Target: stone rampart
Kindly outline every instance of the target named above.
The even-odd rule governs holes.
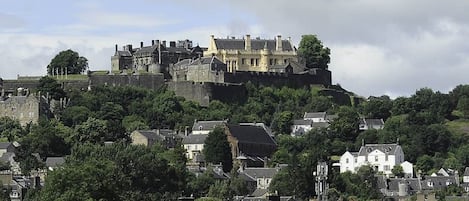
[[[141,87],[149,89],[156,90],[160,88],[164,85],[165,81],[163,74],[149,74],[147,75],[89,75],[89,84],[91,87],[99,85],[114,86],[124,86],[128,85]]]
[[[256,85],[263,86],[274,86],[279,87],[286,86],[294,88],[300,88],[305,86],[314,85],[322,85],[327,86],[331,85],[331,73],[329,70],[315,69],[311,69],[310,71],[300,74],[292,74],[273,72],[263,72],[243,71],[239,71],[232,73],[225,73],[225,77],[224,81],[228,83],[245,83],[250,82]]]
[[[210,101],[214,100],[218,100],[224,102],[237,102],[246,100],[247,96],[247,91],[244,85],[240,84],[225,84],[217,83],[201,82],[183,81],[178,82],[167,82],[168,89],[174,91],[176,95],[186,98],[187,100],[191,100],[196,102],[203,106],[208,106]]]

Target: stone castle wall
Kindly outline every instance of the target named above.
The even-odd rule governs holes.
[[[244,101],[247,97],[247,91],[244,85],[240,84],[224,84],[216,83],[200,82],[184,81],[179,82],[167,82],[168,89],[174,91],[177,96],[180,96],[192,101],[198,102],[201,106],[208,106],[210,101],[214,100],[218,100],[223,102]]]
[[[314,85],[323,85],[327,86],[331,85],[331,72],[327,70],[313,69],[307,73],[301,74],[293,74],[270,72],[242,72],[238,71],[234,73],[225,73],[225,77],[224,81],[231,83],[245,83],[250,82],[256,85],[265,86],[274,86],[279,87],[286,86],[294,88],[300,88],[305,86]]]
[[[112,86],[128,86],[126,85],[142,87],[149,89],[156,90],[160,88],[164,85],[165,81],[163,74],[150,74],[148,75],[89,75],[89,84],[91,87],[99,85]]]

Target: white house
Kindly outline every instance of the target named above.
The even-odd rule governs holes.
[[[376,130],[380,130],[384,128],[384,120],[382,119],[363,118],[362,118],[361,117],[359,124],[359,130],[363,130],[361,131],[374,129]]]
[[[400,145],[396,144],[367,144],[362,146],[358,152],[351,152],[347,151],[341,156],[340,161],[340,172],[342,173],[348,171],[355,173],[360,167],[364,165],[368,165],[372,167],[379,172],[381,172],[386,175],[392,174],[391,170],[393,169],[395,165],[403,164],[404,173],[412,175],[413,172],[411,162],[404,163],[404,154],[402,149]]]
[[[202,151],[204,147],[205,140],[208,136],[208,134],[197,134],[195,135],[189,135],[184,137],[182,141],[183,146],[186,151],[186,155],[187,159],[192,160],[197,159],[195,158],[202,155]]]

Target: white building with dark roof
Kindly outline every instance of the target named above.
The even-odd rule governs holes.
[[[355,173],[361,166],[368,165],[374,168],[376,171],[381,172],[386,175],[390,175],[392,174],[391,170],[397,165],[403,166],[404,172],[407,175],[413,175],[412,163],[408,162],[405,162],[404,153],[400,145],[396,144],[363,144],[358,152],[351,152],[347,151],[341,156],[340,161],[340,172],[342,173],[348,171]]]
[[[380,130],[384,128],[384,120],[382,119],[364,118],[360,118],[359,126],[359,130],[372,130],[370,129]]]

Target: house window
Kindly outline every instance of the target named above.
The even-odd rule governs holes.
[[[349,159],[347,157],[346,162],[347,163],[349,163]]]
[[[390,170],[390,166],[388,165],[384,165],[384,171],[389,171]]]
[[[277,61],[277,59],[274,59],[274,64],[278,64]]]
[[[288,59],[284,59],[284,63],[287,63],[288,61]]]
[[[375,156],[375,162],[378,162],[378,156]]]
[[[357,158],[356,159],[355,157],[354,162],[357,163]]]
[[[429,187],[433,187],[433,182],[429,181],[428,183],[427,181],[427,184]]]

